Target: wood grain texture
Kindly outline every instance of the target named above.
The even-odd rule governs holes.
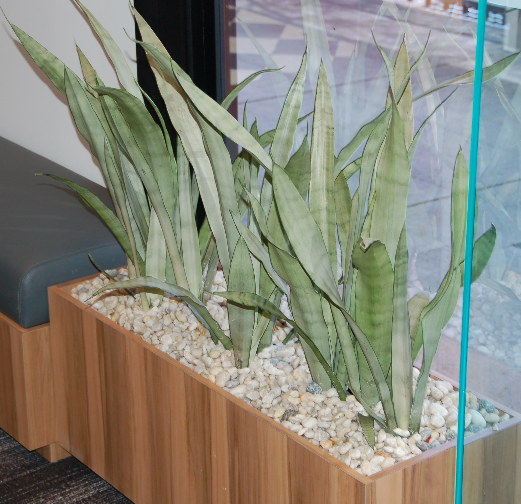
[[[134,335],[75,300],[68,293],[68,287],[52,287],[49,294],[52,326],[52,348],[57,379],[56,397],[58,401],[60,444],[87,465],[138,504],[176,503],[211,504],[452,504],[454,481],[454,441],[371,477],[364,477],[298,436],[164,354]],[[511,419],[501,433],[508,437],[500,441],[500,451],[508,457],[499,469],[506,475],[500,480],[505,495],[521,499],[514,475],[519,473],[519,426]],[[498,432],[476,436],[466,455],[480,481],[481,493],[491,491],[495,477],[485,474],[490,465],[489,459],[484,467],[479,456],[493,457],[496,451],[494,440]],[[486,504],[486,500],[475,500],[472,504]]]
[[[0,313],[0,427],[28,449],[33,450],[55,442],[52,374],[49,328],[48,324],[25,329],[4,315]]]

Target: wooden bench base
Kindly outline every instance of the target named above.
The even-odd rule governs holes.
[[[33,450],[50,445],[55,442],[55,423],[49,324],[45,324],[27,329],[23,328],[4,315],[0,313],[0,427],[28,449]]]

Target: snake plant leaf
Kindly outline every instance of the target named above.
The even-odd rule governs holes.
[[[162,231],[160,222],[153,208],[150,214],[150,224],[147,244],[146,248],[145,275],[163,280],[166,280],[166,253],[167,255],[166,245]]]
[[[240,368],[247,366],[249,362],[250,352],[255,319],[255,311],[251,308],[245,309],[235,305],[232,303],[227,304],[229,318],[230,336],[233,344],[236,366]],[[250,292],[255,291],[255,280],[253,267],[249,251],[244,240],[241,238],[237,242],[231,262],[228,283],[228,288],[234,291],[239,291]]]
[[[79,78],[69,69],[65,68],[64,79],[64,88],[69,107],[77,128],[82,136],[86,139],[94,156],[100,161],[104,159],[105,151],[105,138],[112,134],[107,130],[108,126],[103,120],[103,112],[98,100],[88,93]]]
[[[411,415],[411,423],[413,430],[417,430],[420,424],[421,410],[429,373],[437,348],[443,327],[447,324],[455,309],[459,295],[462,270],[460,266],[464,260],[465,249],[466,211],[468,188],[467,184],[468,178],[468,166],[461,149],[457,156],[454,169],[451,192],[452,199],[451,210],[451,263],[439,289],[432,301],[424,308],[420,317],[421,333],[423,340],[423,360],[416,388]]]
[[[372,417],[364,415],[360,413],[358,415],[358,420],[363,432],[369,446],[374,449],[376,441],[376,438],[374,426],[374,420]]]
[[[468,176],[469,170],[468,165],[461,148],[457,155],[454,170],[451,191],[451,265],[453,268],[463,262],[465,254],[466,221],[467,207],[468,183]]]
[[[492,224],[491,227],[476,240],[474,244],[472,271],[472,282],[476,281],[480,276],[488,263],[494,249],[496,240],[496,228]]]
[[[251,340],[251,346],[249,359],[251,360],[255,355],[263,349],[271,345],[276,319],[276,317],[258,310],[258,317],[253,332]],[[259,294],[263,298],[267,299],[276,306],[280,306],[281,296],[280,291],[274,286],[266,298],[266,296]],[[272,287],[275,284],[271,283]]]
[[[356,349],[354,343],[355,339],[352,335],[348,324],[347,324],[342,312],[339,308],[333,305],[331,308],[336,328],[341,359],[345,367],[348,388],[358,397],[362,397],[360,382],[360,375]],[[340,363],[337,359],[336,363],[338,368]]]
[[[407,291],[408,257],[406,227],[404,226],[401,233],[397,249],[394,273],[393,309],[392,328],[392,355],[391,382],[397,424],[400,429],[408,430],[412,403],[412,368],[411,343],[409,323],[409,316],[407,298]]]
[[[428,294],[425,292],[421,292],[411,297],[408,302],[409,322],[411,343],[412,347],[411,356],[411,361],[414,362],[423,343],[423,338],[421,332],[420,317],[423,310],[426,307],[430,300]]]
[[[172,212],[167,209],[157,179],[154,174],[138,144],[135,136],[123,114],[112,113],[111,118],[113,125],[112,131],[117,135],[118,140],[127,152],[143,183],[146,189],[152,205],[161,224],[161,228],[164,235],[167,248],[175,275],[176,283],[184,288],[188,288],[188,283],[184,266],[182,261],[177,238],[174,231],[172,219]],[[141,128],[142,126],[139,121],[134,127]],[[132,97],[127,92],[126,97]],[[113,94],[117,97],[117,92]]]
[[[386,377],[377,356],[368,339],[360,327],[349,313],[342,307],[342,306],[338,306],[348,324],[359,346],[362,351],[371,371],[378,394],[384,410],[386,419],[385,426],[391,430],[397,427],[396,422],[395,413],[391,390],[387,383]],[[369,401],[362,394],[356,397],[369,415],[379,421],[372,411]]]
[[[156,59],[151,56],[149,61],[161,94],[165,103],[172,125],[180,137],[187,156],[194,170],[210,227],[214,236],[220,260],[224,270],[228,272],[231,255],[228,244],[217,186],[211,163],[206,151],[199,125],[191,112],[185,96],[175,81],[167,79],[163,68],[158,64]],[[167,66],[171,75],[170,59],[166,50],[144,19],[134,9],[133,12],[143,39],[148,42],[149,49],[154,48],[156,56]]]
[[[279,215],[286,233],[300,263],[316,285],[328,296],[335,301],[340,301],[336,280],[331,268],[327,249],[323,239],[322,234],[307,206],[288,176],[279,166],[273,165],[273,188],[277,206],[279,210]],[[300,216],[296,220],[294,216]]]
[[[242,90],[243,90],[252,82],[259,76],[265,73],[276,72],[280,71],[282,68],[269,68],[260,70],[252,74],[247,77],[233,88],[221,103],[221,107],[227,110],[238,96]]]
[[[412,142],[409,147],[409,157],[411,161],[414,156],[418,143],[426,127],[429,123],[432,118],[436,113],[452,96],[457,90],[453,90],[449,95],[436,105],[436,106],[433,110],[426,118],[422,123],[414,135]]]
[[[340,172],[344,170],[350,163],[351,158],[356,151],[366,139],[368,139],[371,134],[376,127],[383,122],[386,122],[388,118],[388,114],[387,110],[381,113],[374,119],[360,128],[360,129],[350,142],[341,149],[335,161],[334,172],[334,178],[336,179]]]
[[[99,76],[90,62],[79,46],[76,46],[76,49],[82,72],[85,81],[89,86],[91,91],[94,92],[92,88],[98,85],[103,85],[100,81]]]
[[[65,93],[64,73],[66,67],[61,61],[38,42],[14,24],[10,23],[11,26],[14,32],[32,59],[47,76],[53,84],[60,92]]]
[[[103,203],[97,196],[87,189],[67,179],[51,174],[38,174],[47,176],[59,182],[64,184],[75,192],[87,206],[93,210],[98,215],[113,234],[128,257],[133,257],[132,251],[126,230],[121,223],[112,210]],[[139,258],[140,262],[143,262],[142,258]]]
[[[402,76],[402,80],[400,84],[397,80],[394,88],[396,89],[395,96],[395,100],[399,103],[402,99],[403,94],[408,87],[408,93],[410,93],[410,103],[408,98],[407,100],[412,107],[412,90],[410,85],[411,81],[411,76],[418,66],[423,60],[426,54],[430,38],[431,33],[429,32],[427,39],[417,59],[410,66],[408,55],[407,58],[404,57],[407,52],[406,37],[405,35],[400,49],[402,52],[402,46],[405,50],[402,56],[407,69],[405,73],[397,70],[397,65],[399,64],[400,56],[400,51],[395,64],[395,78],[397,77],[396,73]]]
[[[365,217],[364,211],[368,201],[373,173],[383,145],[386,139],[391,109],[387,108],[385,113],[381,115],[370,132],[369,137],[365,145],[360,166],[360,179],[358,188],[353,196],[353,200],[351,216],[351,222],[343,267],[344,278],[343,289],[343,295],[346,305],[349,306],[351,295],[351,288],[353,281],[352,257],[355,246],[361,236],[362,229]]]
[[[158,107],[149,95],[141,88],[141,92],[145,99],[147,104],[151,107],[154,112],[155,117],[158,121],[163,133],[169,154],[172,158],[176,158],[175,157],[169,132],[163,115]]]
[[[273,266],[290,287],[290,294],[288,302],[295,321],[312,337],[315,344],[329,364],[332,365],[330,338],[330,334],[324,317],[321,294],[317,292],[311,280],[297,259],[289,253],[268,242],[269,253]],[[303,345],[304,352],[312,375],[315,382],[325,389],[331,386],[330,379],[313,351],[309,346]]]
[[[233,346],[229,337],[224,333],[202,302],[198,299],[189,291],[177,285],[167,283],[157,279],[149,277],[139,277],[134,279],[115,282],[106,285],[99,289],[94,295],[111,290],[118,289],[133,289],[140,288],[151,289],[164,292],[166,294],[182,300],[190,307],[196,318],[200,321],[202,325],[208,329],[215,341],[221,342],[225,349],[231,350]]]
[[[232,166],[228,150],[221,135],[207,122],[205,118],[200,116],[198,112],[194,112],[202,133],[204,144],[206,148],[213,172],[220,205],[227,242],[228,250],[232,251],[235,249],[239,236],[235,225],[232,218],[232,214],[237,214],[239,210],[232,172]],[[223,264],[223,270],[227,278],[229,272],[226,266],[229,262],[229,259],[221,260]]]
[[[395,96],[396,95],[395,90],[396,79],[394,74],[395,72],[394,64],[393,63],[389,56],[378,42],[376,38],[375,33],[371,31],[372,36],[375,46],[383,59],[388,76],[388,80],[390,84],[391,89],[391,93]]]
[[[272,129],[267,131],[260,135],[259,140],[260,145],[264,148],[270,146],[273,141],[276,129]],[[298,119],[298,124],[300,124],[304,121],[305,121],[314,113],[311,111]]]
[[[496,77],[509,67],[517,58],[520,52],[516,52],[488,66],[483,68],[483,83]],[[449,86],[458,85],[472,84],[474,79],[474,70],[471,70],[457,77],[444,82],[414,97],[414,101],[418,100],[422,98]]]
[[[120,171],[122,180],[122,187],[127,199],[126,205],[128,213],[133,217],[131,222],[138,249],[143,251],[144,256],[144,245],[148,239],[148,233],[150,214],[150,210],[144,187],[134,167],[130,161],[125,155],[121,155],[120,158],[121,167]]]
[[[302,105],[307,64],[307,53],[304,53],[299,69],[295,77],[285,98],[283,107],[278,120],[273,140],[271,145],[270,154],[272,160],[281,167],[285,167],[287,163],[294,144],[294,139],[298,123],[299,113]]]
[[[197,226],[195,219],[195,214],[192,210],[191,197],[191,179],[188,161],[180,144],[177,149],[178,155],[177,165],[178,171],[179,205],[180,227],[180,233],[182,256],[186,271],[190,291],[195,294],[198,299],[201,295],[202,283],[201,261],[200,259]]]
[[[362,240],[353,253],[353,264],[357,271],[357,275],[354,290],[356,301],[355,319],[374,351],[385,376],[387,377],[391,366],[393,311],[393,292],[394,274],[391,262],[384,244],[378,241],[365,242]],[[373,406],[378,400],[378,395],[371,370],[359,348],[358,353],[362,394],[366,397],[369,403]]]
[[[268,315],[261,312],[258,317],[254,334],[254,338],[252,342],[252,350],[249,357],[253,357],[253,352],[257,353],[270,346],[272,343],[276,320],[274,316],[269,317]],[[282,291],[276,287],[274,283],[266,272],[263,266],[260,270],[259,295],[268,299],[277,306],[280,306],[282,298]],[[273,290],[269,293],[270,286]],[[260,338],[257,344],[257,337]]]
[[[332,307],[325,297],[322,297],[321,302],[322,310],[322,314],[327,330],[328,335],[329,353],[329,360],[334,366],[334,360],[336,355],[336,351],[338,343],[338,335],[334,320],[332,311]]]
[[[143,274],[145,266],[139,258],[141,257],[145,258],[146,253],[144,244],[139,233],[136,228],[136,224],[135,220],[131,218],[129,200],[125,200],[125,191],[120,182],[117,162],[107,137],[105,140],[105,156],[102,162],[108,175],[107,183],[110,188],[117,215],[126,229],[131,249],[131,255],[126,257],[130,259],[129,266],[129,275],[134,276]],[[147,234],[148,232],[148,222],[147,224]]]
[[[343,175],[337,177],[334,183],[334,196],[337,230],[341,256],[341,264],[344,264],[343,259],[346,252],[349,233],[349,229],[351,217],[351,209],[352,203],[349,186]]]
[[[267,251],[260,239],[256,236],[243,224],[238,216],[233,216],[235,224],[240,234],[242,239],[246,244],[250,252],[260,261],[275,284],[282,292],[289,294],[289,292],[286,284],[279,274],[274,269]]]
[[[406,220],[407,200],[411,170],[405,136],[405,124],[398,111],[395,103],[393,103],[391,118],[376,172],[376,176],[370,193],[378,195],[374,200],[374,206],[364,224],[364,235],[372,239],[381,241],[385,246],[392,264],[394,264],[399,237]]]
[[[134,9],[135,18],[144,42],[138,42],[155,62],[158,68],[168,77],[176,81],[186,94],[193,106],[217,129],[237,144],[245,148],[264,165],[267,170],[271,170],[271,159],[249,132],[231,115],[222,107],[197,87],[175,61],[171,59],[162,45],[158,46],[156,42],[157,38],[149,26],[139,14]]]
[[[149,113],[143,102],[125,90],[96,86],[95,90],[100,94],[109,96],[116,102],[123,117],[130,127],[135,142],[153,173],[156,179],[167,209],[175,207],[174,197],[170,188],[174,185],[172,165],[172,160],[162,131]]]
[[[301,0],[301,6],[302,24],[305,38],[309,53],[309,69],[310,81],[314,87],[317,80],[320,64],[324,65],[329,75],[333,75],[333,66],[331,53],[329,49],[328,36],[328,30],[326,26],[322,9],[320,4],[320,0]]]
[[[76,5],[82,10],[94,32],[96,33],[113,65],[119,80],[125,89],[137,98],[142,98],[141,92],[134,75],[128,64],[124,53],[116,43],[110,34],[88,9],[78,0],[73,0]]]
[[[421,330],[423,338],[423,358],[422,365],[418,379],[413,402],[410,425],[415,432],[419,429],[421,414],[426,387],[430,371],[442,330],[450,318],[456,306],[459,295],[461,269],[457,266],[448,272],[446,279],[433,300],[423,310],[421,318]]]
[[[219,296],[223,297],[228,300],[237,304],[240,304],[261,310],[287,322],[290,325],[295,328],[300,337],[311,349],[324,368],[333,385],[337,391],[341,399],[345,401],[346,394],[331,368],[329,364],[315,344],[312,338],[292,319],[288,317],[275,305],[268,300],[254,293],[244,292],[225,291],[219,292]]]
[[[291,180],[299,192],[303,199],[306,199],[307,197],[311,175],[311,163],[310,150],[308,142],[308,136],[306,135],[303,139],[299,147],[290,158],[285,168],[285,170]]]
[[[395,93],[394,98],[398,112],[404,123],[404,134],[405,144],[408,149],[413,139],[414,130],[413,103],[411,78],[411,69],[405,35],[396,58],[394,66],[394,74],[395,82],[394,87]]]
[[[309,209],[312,216],[322,234],[329,258],[332,271],[336,271],[337,264],[336,227],[334,200],[334,181],[333,176],[334,154],[334,125],[332,101],[324,65],[320,65],[315,99],[314,116],[311,144],[311,172],[309,202]]]

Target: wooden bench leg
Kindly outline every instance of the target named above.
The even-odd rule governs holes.
[[[55,442],[54,394],[53,387],[49,323],[27,329],[23,328],[4,315],[0,313],[0,427],[28,449],[33,450]]]

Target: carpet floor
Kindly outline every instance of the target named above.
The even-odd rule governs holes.
[[[49,463],[37,453],[28,451],[2,430],[0,430],[0,504],[52,504],[56,503],[71,504],[131,504],[133,503],[72,456],[54,463]]]

